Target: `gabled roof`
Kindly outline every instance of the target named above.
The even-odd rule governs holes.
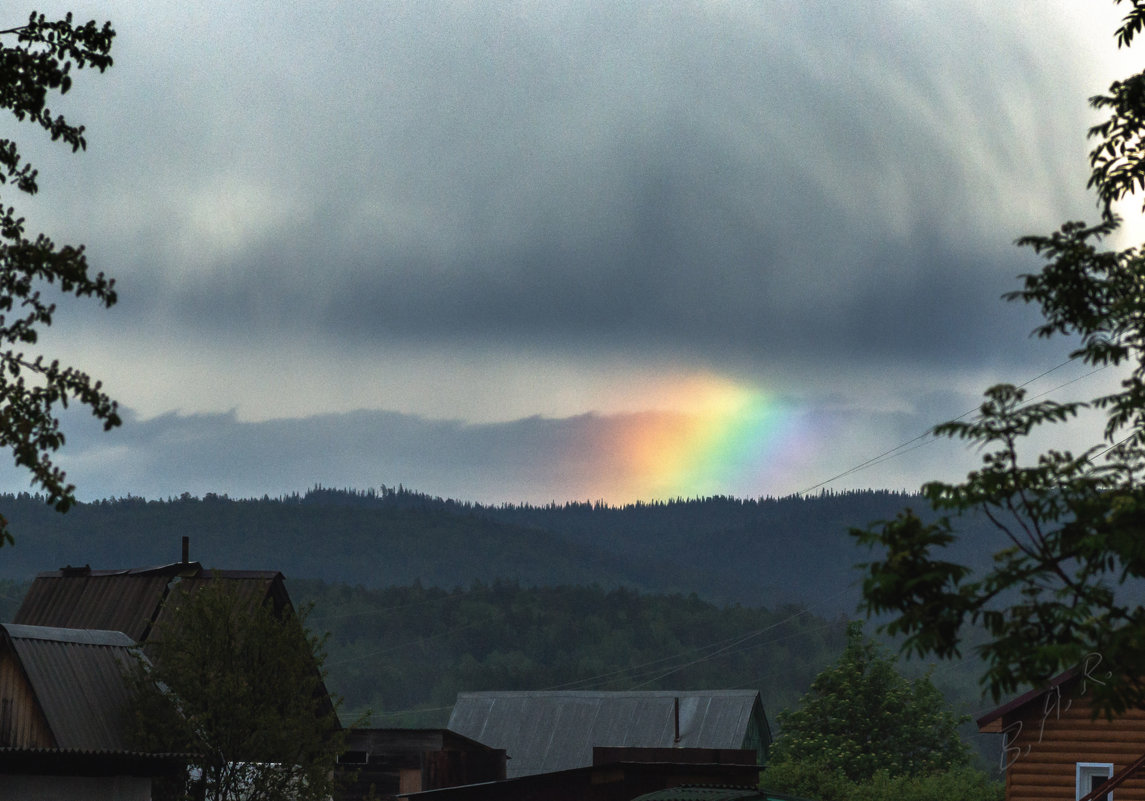
[[[724,762],[716,755],[751,754],[741,750],[730,752],[668,748],[664,749],[634,749],[654,753],[630,755],[635,759],[629,759],[622,753],[628,749],[602,749],[609,752],[604,760],[596,760],[593,765],[551,772],[512,777],[503,780],[440,788],[413,793],[398,794],[398,798],[413,801],[537,801],[541,799],[557,799],[561,801],[610,801],[639,797],[656,790],[687,785],[738,789],[735,795],[747,797],[743,801],[772,801],[758,792],[759,768],[752,759]],[[807,801],[780,796],[776,801]],[[706,756],[717,756],[716,761],[708,761]],[[735,801],[727,798],[714,801]]]
[[[59,750],[85,752],[124,752],[129,750],[125,730],[127,705],[131,694],[123,672],[137,657],[132,653],[135,643],[122,632],[39,627],[13,624],[0,624],[0,641],[14,652]]]
[[[41,573],[34,580],[14,618],[16,623],[41,626],[120,631],[139,642],[146,641],[162,609],[170,588],[182,585],[182,590],[192,590],[211,580],[220,579],[233,582],[241,595],[250,597],[255,604],[272,598],[277,610],[289,603],[281,573],[274,571],[207,571],[197,562],[178,562],[165,566],[119,570],[93,570],[87,567],[63,569]]]
[[[253,609],[269,601],[276,613],[292,608],[282,572],[270,570],[207,570],[198,562],[182,561],[162,566],[114,570],[94,570],[89,567],[67,567],[37,575],[15,615],[15,624],[73,629],[96,629],[122,632],[146,648],[153,634],[177,605],[180,597],[196,591],[215,581],[226,581],[228,588]],[[320,691],[330,712],[335,710],[319,675]]]
[[[718,691],[582,692],[493,692],[459,693],[448,724],[448,729],[508,753],[507,777],[514,777],[591,766],[593,746],[672,748],[742,749],[754,724],[761,728],[760,736],[766,745],[768,734],[758,690],[722,690]],[[676,738],[676,699],[679,703],[679,742]]]
[[[1079,676],[1080,668],[1072,668],[1050,679],[1045,687],[1032,689],[1022,694],[977,718],[976,722],[981,733],[1002,733],[1003,720],[1005,716],[1018,711],[1036,700],[1042,699],[1045,694],[1055,688],[1066,685]]]

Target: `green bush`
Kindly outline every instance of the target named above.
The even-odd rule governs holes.
[[[868,781],[856,782],[848,780],[841,770],[826,764],[811,762],[784,762],[771,765],[762,774],[760,786],[767,790],[798,795],[817,801],[963,801],[1001,801],[1004,797],[1004,785],[978,770],[962,767],[923,776],[904,776],[892,777],[887,771],[878,771]]]

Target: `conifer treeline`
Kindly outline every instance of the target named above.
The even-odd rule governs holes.
[[[327,646],[330,690],[345,696],[348,711],[373,710],[373,725],[443,726],[458,692],[487,690],[742,689],[760,689],[767,711],[793,706],[819,669],[838,656],[846,640],[846,620],[827,620],[795,606],[770,609],[712,605],[693,595],[647,595],[628,590],[589,586],[525,587],[513,581],[478,582],[463,590],[412,585],[371,590],[311,581],[289,581],[293,599],[314,606],[308,621],[313,629],[331,633]]]
[[[0,578],[24,579],[69,564],[117,568],[164,564],[178,560],[182,535],[191,538],[191,558],[211,567],[238,569],[279,569],[289,578],[308,578],[373,587],[420,583],[447,588],[504,579],[531,586],[595,584],[608,588],[624,586],[655,593],[694,593],[711,602],[773,607],[786,603],[809,604],[820,614],[853,614],[858,597],[854,565],[870,557],[847,536],[848,528],[895,515],[912,497],[887,491],[824,493],[811,497],[744,499],[714,497],[610,507],[595,503],[489,506],[432,497],[400,487],[361,492],[319,488],[277,499],[231,499],[221,495],[185,496],[159,501],[130,497],[78,504],[64,516],[29,494],[0,496],[0,512],[11,522],[17,542],[0,553]],[[991,552],[975,545],[975,529],[968,530],[965,559]]]

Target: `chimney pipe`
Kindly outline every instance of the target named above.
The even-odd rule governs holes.
[[[189,561],[189,536],[184,535],[182,538],[182,554],[181,563],[186,565]]]

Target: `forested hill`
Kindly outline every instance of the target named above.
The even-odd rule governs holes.
[[[301,605],[314,604],[307,622],[315,630],[331,632],[326,645],[329,689],[345,698],[347,720],[369,707],[374,725],[444,726],[458,691],[567,689],[586,690],[759,688],[769,716],[794,705],[819,670],[837,657],[845,642],[846,620],[826,620],[796,608],[717,607],[692,596],[639,594],[629,590],[574,586],[527,588],[512,582],[478,583],[462,591],[414,586],[370,590],[312,581],[290,581],[291,596]]]
[[[62,516],[30,494],[0,496],[0,513],[10,520],[17,544],[0,550],[0,578],[24,579],[68,564],[112,568],[165,564],[179,559],[181,536],[190,536],[192,559],[219,568],[274,568],[290,577],[375,587],[419,583],[449,588],[502,578],[535,586],[594,584],[607,588],[623,586],[649,592],[694,593],[710,601],[772,607],[782,603],[808,603],[820,614],[852,613],[858,596],[854,565],[871,557],[846,534],[849,527],[891,517],[906,506],[923,507],[918,496],[882,491],[853,492],[798,498],[744,500],[722,497],[614,507],[588,503],[493,507],[436,498],[403,489],[383,488],[381,492],[362,493],[320,489],[279,499],[237,500],[212,495],[155,501],[130,498],[79,504]],[[994,550],[976,547],[993,534],[986,526],[971,526],[959,557],[963,559]]]

